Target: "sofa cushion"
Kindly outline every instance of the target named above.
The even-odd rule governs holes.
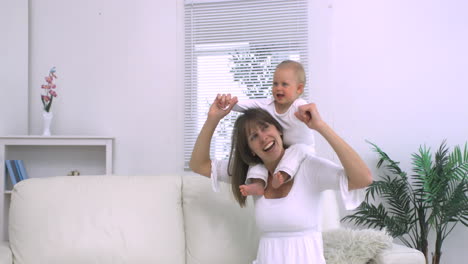
[[[15,186],[12,196],[9,228],[10,242],[16,264],[79,264],[88,263],[113,264],[126,263],[131,264],[160,263],[185,264],[185,245],[181,204],[181,176],[135,176],[131,177],[117,176],[80,176],[78,177],[60,177],[38,178],[22,181]]]
[[[186,235],[187,257],[187,264],[244,264],[251,263],[256,257],[259,236],[255,224],[253,205],[253,199],[248,199],[246,208],[241,208],[235,200],[231,192],[230,185],[222,183],[220,185],[220,192],[212,192],[210,180],[211,179],[197,175],[183,176],[183,207]]]
[[[384,250],[392,247],[392,242],[393,238],[384,231],[369,229],[359,230],[355,230],[343,228],[331,230],[323,232],[324,250],[324,254],[327,264],[339,264],[343,263],[354,264],[366,264],[379,253]]]
[[[3,241],[1,242],[0,243],[0,263],[6,263],[10,264],[13,263],[12,254],[8,243],[7,243]]]
[[[397,244],[393,244],[392,249],[387,249],[382,252],[373,260],[369,263],[376,264],[409,264],[422,263],[420,264],[426,263],[425,258],[422,252],[415,249],[404,246]]]

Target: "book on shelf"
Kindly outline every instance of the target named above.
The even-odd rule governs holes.
[[[19,178],[20,181],[28,178],[28,177],[24,164],[23,160],[14,160],[15,165],[17,169]]]
[[[5,160],[6,169],[7,173],[9,176],[12,186],[14,186],[19,180],[17,173],[16,167],[13,161],[11,160]]]

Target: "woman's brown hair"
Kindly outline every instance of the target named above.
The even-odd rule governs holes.
[[[231,183],[232,191],[236,200],[237,200],[241,207],[245,207],[246,197],[240,193],[239,186],[244,185],[245,183],[249,166],[261,163],[264,163],[259,157],[253,154],[248,145],[248,139],[247,132],[252,126],[269,124],[274,125],[282,135],[283,129],[279,122],[275,119],[266,111],[260,108],[249,108],[242,115],[238,117],[234,125],[229,163],[228,168],[228,172],[231,177]]]

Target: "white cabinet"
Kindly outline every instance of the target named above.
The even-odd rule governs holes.
[[[113,162],[113,137],[75,136],[51,136],[47,137],[39,136],[9,136],[7,137],[0,137],[0,189],[2,193],[0,196],[0,222],[2,226],[0,230],[0,236],[1,240],[7,240],[8,211],[11,193],[11,188],[10,179],[7,179],[5,171],[5,160],[23,160],[29,178],[35,178],[57,176],[65,176],[71,171],[78,170],[81,175],[110,175],[113,171],[112,160]]]

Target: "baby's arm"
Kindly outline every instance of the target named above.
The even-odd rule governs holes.
[[[254,108],[258,107],[261,108],[265,108],[265,105],[272,99],[250,99],[248,100],[244,100],[240,101],[233,107],[233,111],[239,112],[243,112],[248,109],[250,108]]]

